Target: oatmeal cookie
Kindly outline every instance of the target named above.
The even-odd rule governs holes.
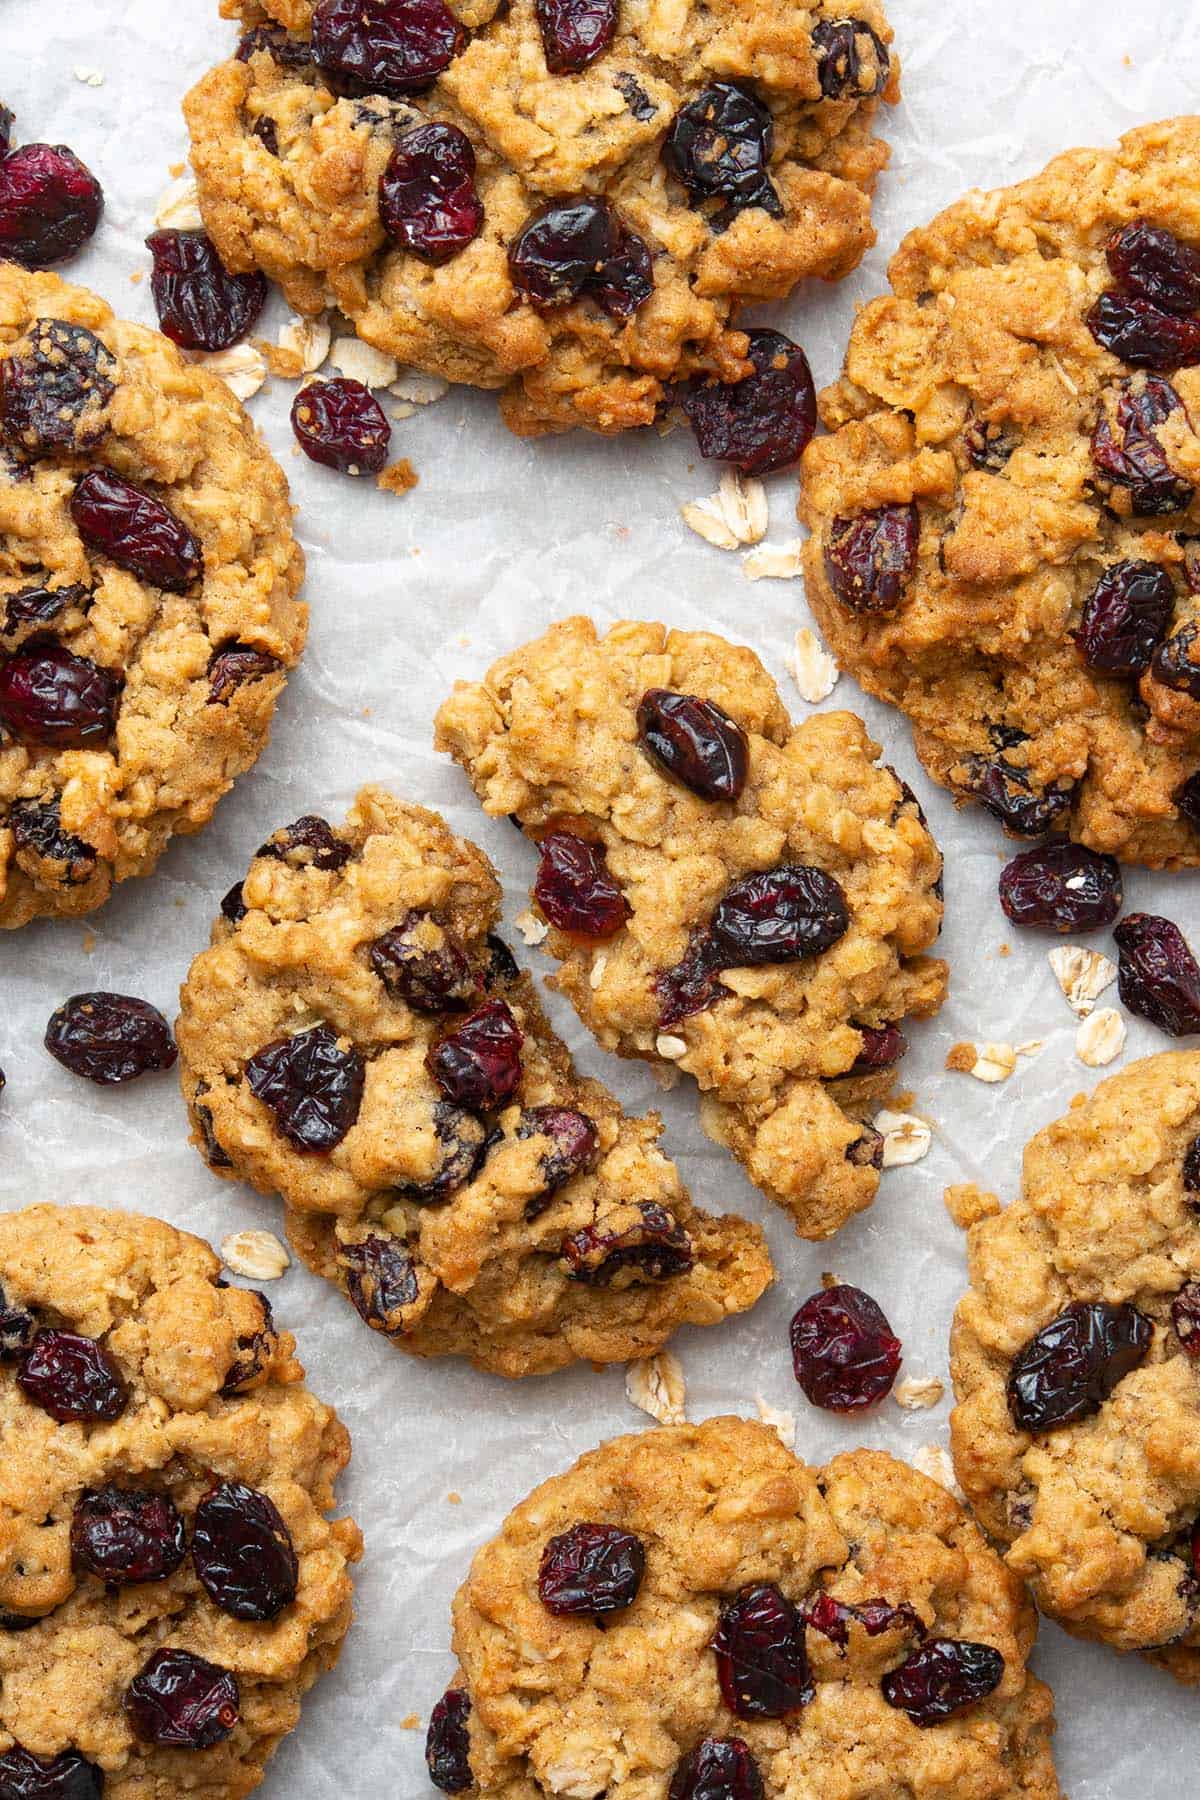
[[[459,683],[438,714],[436,742],[462,763],[488,813],[512,816],[542,848],[534,899],[552,929],[546,946],[562,965],[554,981],[607,1049],[687,1072],[700,1085],[704,1128],[741,1160],[752,1180],[789,1211],[800,1234],[822,1239],[871,1202],[877,1190],[883,1143],[863,1119],[892,1086],[894,1065],[906,1047],[899,1022],[936,1011],[945,992],[946,965],[923,955],[941,929],[941,860],[913,794],[877,758],[860,720],[847,713],[817,715],[794,728],[770,676],[754,653],[711,635],[625,622],[600,639],[591,620],[576,616],[496,663],[481,684]]]
[[[728,1417],[650,1431],[609,1442],[534,1491],[478,1554],[453,1606],[456,1683],[435,1712],[429,1743],[430,1772],[444,1790],[523,1800],[545,1795],[594,1800],[692,1800],[700,1793],[775,1800],[804,1793],[872,1800],[884,1794],[959,1800],[1053,1800],[1059,1793],[1051,1753],[1052,1697],[1026,1666],[1037,1622],[1022,1588],[946,1490],[885,1454],[856,1450],[809,1469],[757,1422]]]
[[[190,363],[159,333],[115,319],[105,302],[77,287],[3,263],[0,272],[0,927],[18,927],[37,915],[79,916],[102,904],[116,881],[150,872],[173,834],[198,831],[237,775],[251,766],[266,744],[274,706],[304,644],[308,610],[297,601],[304,561],[292,534],[288,484],[241,407],[220,379]]]
[[[290,1334],[276,1329],[264,1297],[220,1280],[221,1263],[205,1243],[154,1219],[92,1208],[41,1205],[0,1216],[0,1420],[5,1451],[0,1496],[0,1788],[5,1793],[111,1800],[238,1800],[260,1784],[268,1756],[298,1721],[303,1694],[336,1661],[352,1617],[349,1566],[360,1555],[361,1537],[351,1519],[329,1520],[335,1482],[350,1456],[346,1429],[306,1388]]]
[[[1194,197],[1200,117],[1137,129],[1112,150],[1074,150],[1013,189],[971,194],[905,240],[889,269],[893,292],[858,313],[841,380],[821,396],[820,413],[833,435],[813,442],[804,459],[800,516],[813,530],[804,561],[809,600],[837,658],[870,691],[907,711],[927,770],[963,800],[978,800],[1014,834],[1038,836],[1055,825],[1090,847],[1157,868],[1200,864],[1200,385],[1200,220]]]
[[[1004,1211],[973,1226],[969,1237],[971,1289],[958,1306],[951,1349],[957,1402],[951,1430],[957,1475],[984,1526],[1002,1546],[1009,1568],[1030,1583],[1040,1607],[1074,1634],[1149,1653],[1182,1680],[1200,1681],[1200,1591],[1193,1537],[1200,1508],[1200,1364],[1200,1052],[1174,1052],[1145,1059],[1105,1082],[1068,1114],[1033,1137],[1025,1152],[1022,1195]]]
[[[673,1165],[658,1149],[659,1118],[629,1118],[603,1086],[579,1075],[494,927],[499,919],[500,889],[488,859],[429,812],[368,787],[339,831],[312,817],[274,834],[230,897],[184,988],[178,1032],[184,1086],[197,1144],[213,1169],[285,1199],[289,1237],[306,1263],[341,1287],[366,1323],[414,1355],[466,1354],[480,1367],[513,1376],[549,1371],[579,1358],[606,1363],[650,1354],[681,1324],[713,1324],[754,1304],[773,1277],[759,1229],[735,1217],[713,1218],[694,1209]]]
[[[772,0],[671,4],[658,0],[425,0],[402,8],[391,0],[224,0],[222,11],[246,28],[236,54],[203,77],[184,102],[205,224],[231,270],[265,270],[302,314],[336,303],[365,341],[428,373],[498,391],[507,425],[524,436],[581,426],[608,433],[654,422],[674,383],[695,375],[737,380],[751,372],[746,338],[734,325],[741,304],[785,298],[803,277],[842,278],[873,243],[869,198],[888,153],[871,128],[881,102],[899,98],[898,70],[880,0]]]

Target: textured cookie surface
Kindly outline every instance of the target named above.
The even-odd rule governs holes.
[[[601,1084],[580,1077],[541,1011],[533,987],[492,932],[499,919],[500,890],[489,862],[473,845],[452,836],[437,815],[366,788],[328,851],[296,850],[257,857],[240,889],[241,920],[221,919],[184,985],[179,1033],[184,1085],[199,1145],[213,1167],[285,1199],[290,1236],[306,1262],[344,1288],[366,1322],[414,1354],[466,1354],[480,1366],[514,1376],[549,1370],[579,1358],[608,1362],[649,1354],[681,1323],[711,1324],[752,1305],[772,1279],[771,1263],[759,1230],[738,1218],[713,1218],[694,1209],[673,1165],[658,1149],[659,1119],[630,1118]],[[247,1064],[273,1041],[324,1026],[365,1069],[359,1096],[340,1117],[338,1141],[321,1150],[299,1149],[247,1080]],[[433,1078],[429,1055],[482,1008],[514,1022],[522,1037],[515,1085],[503,1097],[456,1100]],[[409,970],[456,964],[455,994],[432,1004],[377,951],[403,934]]]
[[[705,1739],[740,1739],[757,1765],[764,1800],[811,1793],[843,1800],[876,1800],[901,1793],[922,1800],[1050,1800],[1059,1793],[1050,1750],[1052,1696],[1025,1668],[1036,1621],[1023,1591],[955,1501],[934,1483],[885,1455],[862,1451],[841,1455],[822,1470],[804,1466],[758,1423],[724,1418],[614,1440],[544,1484],[510,1514],[496,1539],[479,1552],[454,1604],[454,1648],[461,1666],[455,1685],[469,1694],[471,1793],[513,1800],[568,1795],[577,1800],[665,1800],[676,1766]],[[722,1609],[745,1588],[770,1585],[810,1623],[804,1632],[811,1698],[782,1717],[739,1718],[724,1705],[711,1643]],[[630,1532],[644,1545],[645,1570],[632,1605],[605,1618],[602,1632],[589,1617],[552,1615],[539,1595],[539,1564],[548,1541],[585,1522]],[[922,1729],[884,1699],[881,1682],[928,1637],[990,1645],[1003,1659],[1003,1676],[989,1697],[940,1723]],[[850,1611],[878,1602],[912,1611],[891,1616],[871,1635]],[[810,1622],[814,1615],[845,1624],[842,1645]]]
[[[261,1295],[221,1284],[219,1260],[202,1241],[149,1218],[82,1207],[37,1206],[0,1217],[4,1344],[0,1396],[5,1451],[0,1488],[0,1784],[12,1794],[36,1791],[19,1780],[21,1756],[67,1760],[54,1793],[104,1794],[107,1800],[224,1800],[251,1792],[279,1739],[297,1724],[303,1694],[337,1659],[352,1614],[348,1564],[358,1558],[361,1540],[352,1520],[328,1521],[336,1479],[349,1458],[349,1438],[334,1413],[306,1390],[290,1334],[275,1329]],[[294,1597],[270,1621],[248,1622],[224,1609],[201,1583],[192,1551],[198,1507],[215,1484],[242,1484],[273,1506],[294,1553]],[[237,1716],[220,1721],[224,1735],[204,1748],[164,1748],[138,1739],[125,1703],[131,1685],[160,1651],[186,1652],[234,1680]],[[189,1544],[182,1561],[166,1578],[110,1585],[82,1567],[72,1548],[73,1527],[101,1492],[120,1501],[148,1493],[176,1510]],[[104,1415],[62,1422],[24,1392],[31,1365],[59,1331],[93,1341],[119,1385]]]
[[[862,1066],[870,1042],[893,1041],[892,1061],[904,1043],[882,1029],[938,1009],[945,989],[945,966],[923,955],[941,928],[940,858],[914,800],[877,756],[860,721],[847,713],[821,715],[793,728],[768,672],[753,653],[708,634],[670,632],[655,624],[621,624],[600,640],[590,620],[574,617],[495,664],[482,684],[459,684],[438,713],[437,742],[463,765],[488,813],[515,816],[534,839],[567,825],[598,842],[626,904],[626,923],[601,939],[553,929],[546,946],[562,964],[555,981],[607,1049],[672,1065],[693,1076],[702,1090],[704,1127],[742,1160],[752,1180],[790,1211],[801,1234],[823,1238],[872,1201],[878,1185],[879,1143],[861,1117],[891,1084],[889,1069]],[[757,874],[796,865],[831,876],[842,893],[849,926],[831,948],[808,958],[737,967],[730,952],[700,1009],[675,1018],[663,983],[706,938],[715,910],[736,883]],[[639,744],[638,703],[656,688],[714,701],[745,735],[747,774],[736,801],[707,800],[664,772]]]
[[[1090,1099],[1035,1136],[1025,1150],[1023,1192],[1004,1212],[973,1227],[970,1236],[970,1289],[956,1312],[952,1365],[958,1404],[952,1423],[957,1474],[986,1529],[1003,1544],[1009,1566],[1031,1585],[1041,1608],[1075,1632],[1126,1649],[1150,1649],[1181,1679],[1200,1680],[1200,1597],[1190,1537],[1200,1506],[1196,1445],[1200,1403],[1200,1366],[1189,1312],[1200,1303],[1200,1227],[1195,1209],[1200,1173],[1200,1053],[1177,1052],[1146,1059],[1100,1085]],[[1005,1397],[1015,1358],[1033,1336],[1075,1304],[1135,1307],[1152,1328],[1147,1352],[1084,1417],[1043,1430],[1021,1429]]]
[[[813,529],[804,564],[810,601],[837,659],[869,689],[910,714],[921,759],[939,782],[1035,830],[1056,822],[1084,844],[1157,867],[1200,862],[1200,651],[1196,593],[1200,572],[1187,551],[1200,526],[1200,376],[1193,347],[1170,353],[1161,343],[1200,336],[1196,294],[1170,298],[1184,313],[1146,309],[1106,250],[1114,236],[1140,224],[1171,233],[1188,268],[1200,243],[1200,210],[1192,177],[1200,147],[1200,119],[1186,118],[1133,131],[1113,150],[1072,150],[1030,181],[989,194],[974,192],[907,238],[889,268],[893,292],[860,311],[841,380],[821,397],[821,414],[834,435],[813,441],[803,464],[801,516]],[[881,510],[890,509],[892,544],[868,541]],[[1103,597],[1128,579],[1129,565],[1142,565],[1134,596]],[[1102,645],[1099,615],[1125,623]],[[1130,330],[1114,338],[1111,321],[1129,318]]]
[[[732,327],[739,304],[785,297],[803,277],[838,278],[854,268],[871,242],[870,193],[887,153],[870,129],[881,100],[898,97],[898,72],[879,0],[856,0],[850,13],[830,0],[668,5],[662,0],[619,0],[615,39],[581,71],[549,71],[537,14],[587,9],[455,0],[450,13],[437,6],[450,60],[423,92],[401,97],[327,75],[311,57],[324,7],[302,0],[226,0],[222,10],[259,34],[199,82],[185,103],[205,223],[231,269],[261,268],[281,283],[291,304],[310,314],[333,301],[368,342],[431,374],[502,391],[506,422],[522,435],[581,425],[608,433],[653,422],[671,382],[698,372],[735,380],[747,372],[744,336]],[[527,221],[551,202],[604,201],[621,232],[633,232],[645,248],[623,253],[648,295],[630,312],[620,297],[608,308],[592,294],[536,310],[514,285],[507,252]],[[397,138],[432,121],[468,138],[483,221],[476,237],[443,262],[425,260],[384,228],[379,193]],[[680,112],[715,92],[751,123],[735,154],[763,177],[696,203],[663,161],[664,144]],[[709,166],[736,152],[710,124],[697,156]]]
[[[233,781],[262,752],[284,680],[303,648],[308,610],[296,600],[304,562],[292,534],[287,482],[224,383],[185,361],[166,337],[116,319],[103,301],[50,275],[31,274],[0,264],[0,538],[0,927],[19,926],[38,914],[80,915],[103,903],[115,881],[150,871],[173,833],[199,830]],[[83,539],[71,507],[78,483],[121,479],[146,495],[160,517],[131,529],[117,521],[111,551]],[[134,569],[138,548],[179,528],[186,550],[143,574]]]

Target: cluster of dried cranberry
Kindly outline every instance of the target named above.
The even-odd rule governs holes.
[[[7,107],[0,108],[0,256],[30,269],[45,269],[73,257],[94,234],[103,210],[103,192],[92,173],[67,147],[36,142],[17,147],[12,146],[13,114]]]
[[[1200,361],[1200,255],[1168,230],[1138,218],[1115,232],[1109,239],[1105,254],[1115,283],[1102,294],[1089,313],[1087,323],[1097,342],[1129,367],[1167,373]]]

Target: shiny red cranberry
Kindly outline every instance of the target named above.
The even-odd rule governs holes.
[[[527,1216],[532,1217],[544,1209],[551,1195],[573,1178],[591,1167],[598,1153],[599,1139],[595,1122],[586,1114],[575,1109],[550,1104],[523,1109],[517,1128],[517,1138],[545,1137],[548,1146],[541,1156],[540,1167],[544,1185],[543,1192],[527,1208]]]
[[[725,952],[720,948],[707,928],[692,931],[684,956],[679,963],[656,977],[654,990],[660,1001],[659,1027],[665,1029],[707,1009],[731,991],[718,980],[720,971],[727,963]]]
[[[889,613],[899,608],[917,564],[921,520],[916,505],[889,505],[850,517],[835,518],[830,528],[824,558],[827,575],[837,601],[854,612]]]
[[[898,1668],[885,1675],[880,1686],[887,1704],[905,1713],[920,1728],[932,1727],[980,1702],[996,1689],[1003,1677],[1005,1664],[1002,1654],[991,1645],[944,1638],[931,1639],[919,1647]]]
[[[430,122],[400,133],[379,186],[380,215],[385,229],[399,247],[434,267],[454,257],[479,235],[484,219],[484,209],[475,185],[476,156],[470,140],[459,127],[443,122]]]
[[[1173,1297],[1171,1305],[1171,1324],[1184,1350],[1192,1358],[1200,1357],[1200,1283],[1189,1282]]]
[[[1140,218],[1117,230],[1107,243],[1106,252],[1110,268],[1122,287],[1168,312],[1184,315],[1200,311],[1200,253],[1180,241],[1172,232]]]
[[[714,701],[654,687],[644,693],[637,710],[638,739],[644,749],[664,771],[700,797],[714,801],[735,801],[744,789],[748,771],[748,741],[742,728]]]
[[[345,376],[309,382],[297,392],[291,410],[291,423],[296,437],[309,460],[348,474],[378,473],[387,461],[392,428],[378,403],[364,383]]]
[[[75,1505],[70,1534],[73,1569],[115,1586],[164,1580],[180,1566],[186,1554],[186,1535],[183,1521],[168,1495],[152,1491],[131,1491],[113,1486],[83,1491]]]
[[[126,1690],[125,1707],[131,1730],[142,1743],[170,1749],[198,1750],[208,1748],[229,1738],[240,1718],[240,1688],[233,1673],[179,1648],[165,1648],[155,1652]]]
[[[240,40],[235,54],[237,60],[246,62],[255,54],[265,53],[283,68],[304,68],[312,65],[312,48],[307,40],[291,36],[282,29],[266,26],[256,26],[245,32]]]
[[[351,860],[354,854],[352,846],[334,832],[326,820],[317,815],[305,815],[288,825],[280,828],[257,850],[257,856],[278,860],[297,870],[310,867],[326,872],[339,870]]]
[[[234,642],[214,651],[209,664],[210,704],[227,704],[237,690],[251,682],[279,672],[284,667],[277,657],[248,645]]]
[[[464,1690],[451,1688],[433,1707],[426,1739],[425,1756],[431,1781],[440,1791],[450,1794],[462,1793],[471,1788],[474,1780],[469,1761],[470,1742],[468,1724],[471,1708],[470,1698]]]
[[[466,46],[467,32],[442,0],[320,0],[312,15],[311,52],[317,67],[353,92],[400,98],[429,87]]]
[[[611,937],[622,927],[629,915],[629,907],[607,864],[603,847],[564,831],[549,832],[540,842],[540,862],[532,894],[546,919],[553,927],[585,937],[601,939]]]
[[[60,1422],[114,1420],[126,1409],[129,1392],[118,1365],[101,1344],[91,1338],[54,1328],[39,1331],[21,1361],[16,1380],[28,1399]]]
[[[724,203],[722,211],[737,212],[749,207],[760,207],[776,218],[782,215],[782,205],[769,173],[774,143],[774,125],[769,107],[747,86],[724,80],[715,82],[678,111],[664,144],[662,158],[669,172],[685,186],[693,204],[713,200]]]
[[[227,1373],[220,1391],[226,1397],[246,1391],[259,1381],[274,1358],[278,1343],[278,1335],[274,1327],[272,1306],[264,1294],[255,1291],[254,1295],[263,1310],[260,1329],[237,1337],[236,1344],[237,1354]]]
[[[1171,576],[1161,564],[1143,560],[1117,562],[1106,569],[1085,606],[1075,640],[1085,664],[1099,672],[1134,676],[1148,669],[1154,650],[1169,631],[1177,596]]]
[[[421,1204],[430,1204],[442,1201],[472,1180],[482,1164],[492,1141],[484,1122],[473,1112],[440,1099],[433,1107],[433,1121],[439,1156],[434,1172],[422,1182],[399,1183],[396,1191]]]
[[[837,1285],[814,1293],[795,1314],[790,1328],[795,1378],[811,1403],[827,1410],[849,1412],[878,1403],[891,1389],[901,1362],[902,1346],[879,1305],[861,1289],[848,1285]]]
[[[37,1757],[15,1743],[0,1755],[0,1797],[4,1800],[101,1800],[104,1787],[104,1774],[100,1768],[72,1750],[50,1758]]]
[[[1181,692],[1195,700],[1200,700],[1200,625],[1190,620],[1156,648],[1151,665],[1152,679],[1172,691]]]
[[[70,504],[72,518],[86,547],[154,586],[173,593],[185,593],[203,573],[203,553],[196,535],[154,495],[104,468],[87,472],[76,485]]]
[[[79,452],[94,446],[104,434],[107,422],[106,413],[120,371],[117,359],[100,338],[82,326],[51,318],[42,318],[31,329],[26,347],[0,362],[0,428],[7,439],[32,455],[61,449]]]
[[[1064,932],[1086,932],[1108,926],[1116,919],[1123,903],[1123,888],[1120,864],[1113,858],[1063,839],[1021,853],[1005,866],[999,878],[999,894],[1004,913],[1014,925],[1030,928],[1046,928]]]
[[[60,749],[85,747],[102,743],[114,730],[121,683],[117,675],[53,642],[35,642],[0,662],[0,723],[19,740]]]
[[[1036,789],[1026,771],[1000,756],[990,757],[977,756],[968,759],[970,774],[970,791],[982,806],[999,820],[1008,834],[1020,837],[1039,837],[1051,831],[1071,806],[1071,790],[1058,788]]]
[[[746,1586],[723,1606],[711,1644],[716,1656],[719,1683],[726,1707],[739,1719],[780,1718],[805,1706],[812,1698],[803,1617],[777,1586],[765,1582]]]
[[[816,394],[810,367],[802,348],[781,334],[769,329],[750,329],[748,355],[756,372],[735,383],[693,383],[682,393],[681,402],[703,457],[723,461],[750,475],[762,475],[796,463],[810,441],[816,428]]]
[[[850,1604],[839,1601],[823,1590],[804,1606],[803,1615],[808,1627],[818,1631],[839,1648],[847,1648],[851,1623],[859,1623],[870,1638],[891,1630],[906,1630],[921,1638],[925,1637],[925,1626],[913,1607],[907,1602],[894,1605],[881,1598]]]
[[[1200,967],[1177,925],[1165,918],[1144,913],[1131,913],[1115,928],[1114,936],[1119,949],[1118,986],[1121,1000],[1128,1009],[1151,1022],[1173,1037],[1179,1037],[1200,1031]]]
[[[103,208],[103,193],[91,171],[66,147],[33,142],[11,151],[0,160],[0,256],[30,269],[44,269],[74,256],[96,231]]]
[[[413,1261],[400,1240],[383,1233],[372,1233],[360,1242],[344,1245],[339,1253],[339,1262],[345,1271],[347,1292],[359,1315],[373,1329],[386,1333],[402,1331],[404,1327],[404,1312],[419,1299],[419,1286]]]
[[[554,310],[589,297],[612,319],[624,323],[649,298],[654,286],[651,253],[643,240],[624,225],[606,199],[586,196],[551,201],[524,223],[509,245],[508,260],[512,282],[522,297],[539,310]]]
[[[860,1052],[849,1072],[852,1077],[876,1072],[893,1066],[907,1053],[908,1043],[898,1025],[890,1021],[879,1028],[856,1024],[862,1040]]]
[[[372,944],[369,955],[373,970],[391,995],[403,1000],[414,1010],[428,1014],[465,1010],[478,1002],[482,985],[461,941],[431,913],[414,910]]]
[[[196,1573],[209,1596],[222,1611],[245,1622],[264,1622],[274,1619],[296,1598],[299,1566],[291,1535],[270,1497],[238,1481],[222,1482],[203,1497],[196,1510],[191,1547]]]
[[[92,596],[86,587],[71,585],[53,589],[37,585],[23,588],[8,595],[5,603],[3,621],[0,625],[0,635],[13,637],[25,628],[49,626],[73,608],[84,612],[91,603]]]
[[[762,1779],[750,1750],[742,1740],[735,1738],[706,1738],[676,1765],[668,1791],[667,1800],[765,1800]]]
[[[161,331],[184,349],[211,352],[223,350],[243,339],[261,314],[267,295],[267,279],[258,271],[233,275],[223,266],[213,242],[202,229],[160,229],[145,239],[152,256],[151,288]]]
[[[1169,372],[1200,362],[1200,319],[1183,317],[1164,311],[1148,299],[1115,291],[1102,293],[1087,315],[1087,324],[1097,343],[1129,367]]]
[[[559,1251],[570,1279],[595,1287],[608,1287],[627,1275],[634,1281],[663,1281],[690,1272],[695,1260],[690,1238],[668,1210],[653,1202],[639,1202],[631,1208],[618,1209],[616,1222],[585,1227],[565,1238]],[[635,1215],[625,1222],[627,1213]]]
[[[273,1112],[276,1128],[299,1152],[326,1153],[340,1143],[358,1118],[365,1078],[365,1061],[357,1049],[342,1047],[335,1032],[323,1024],[267,1045],[245,1064],[245,1073],[252,1092]]]
[[[579,1523],[546,1542],[539,1565],[538,1592],[543,1605],[555,1616],[600,1619],[628,1609],[637,1596],[645,1571],[645,1547],[637,1536],[614,1526],[594,1523]]]
[[[178,1054],[171,1030],[164,1016],[149,1003],[130,996],[105,992],[90,992],[72,996],[50,1017],[43,1042],[51,1055],[70,1072],[100,1085],[115,1085],[174,1066]]]
[[[31,1343],[36,1332],[35,1320],[29,1312],[10,1303],[0,1288],[0,1363],[10,1363],[21,1359]]]
[[[536,0],[536,14],[541,35],[547,69],[554,74],[579,72],[589,66],[611,45],[616,33],[618,18],[618,0]]]
[[[1052,1430],[1095,1414],[1123,1377],[1139,1366],[1149,1352],[1153,1334],[1152,1322],[1130,1303],[1074,1302],[1037,1332],[1018,1353],[1011,1366],[1007,1385],[1008,1407],[1019,1430],[1033,1432]]]
[[[475,1112],[492,1110],[511,1097],[522,1080],[521,1049],[524,1035],[506,1001],[493,998],[477,1009],[454,1031],[431,1048],[428,1058],[429,1068],[446,1099]]]
[[[1175,389],[1161,376],[1147,375],[1126,379],[1102,406],[1092,438],[1092,457],[1102,485],[1127,490],[1133,515],[1145,517],[1160,516],[1182,511],[1190,504],[1194,493],[1192,484],[1174,472],[1156,432],[1183,403]]]
[[[890,56],[881,39],[861,18],[847,18],[820,21],[813,27],[812,42],[823,97],[832,100],[863,99],[879,96],[887,85],[890,73]]]
[[[747,876],[729,886],[713,913],[710,928],[725,967],[742,967],[798,960],[824,953],[842,938],[849,927],[849,912],[843,890],[835,878],[819,868],[798,863]]]
[[[81,884],[90,878],[96,867],[96,852],[83,840],[62,830],[59,800],[49,802],[15,801],[10,808],[7,822],[12,831],[18,856],[37,858],[40,864],[54,864],[52,869],[41,867],[38,872],[41,879],[51,879],[67,886]]]

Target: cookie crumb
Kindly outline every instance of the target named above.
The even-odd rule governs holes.
[[[97,941],[97,937],[94,931],[89,930],[84,933],[82,941],[82,949],[85,955],[92,955],[96,947]]]
[[[105,76],[100,70],[83,66],[75,66],[72,72],[76,81],[93,88],[99,88],[104,84]]]
[[[839,678],[839,673],[835,661],[812,630],[806,627],[797,631],[791,656],[785,659],[785,665],[795,681],[802,698],[811,704],[817,704],[831,693]]]
[[[983,1219],[996,1216],[1002,1209],[1000,1200],[995,1194],[980,1188],[974,1182],[948,1186],[944,1194],[944,1204],[951,1219],[961,1229],[966,1230]]]
[[[400,1722],[400,1728],[406,1730],[416,1730],[420,1728],[421,1722],[420,1716],[416,1713],[408,1713]]]
[[[457,1506],[462,1504],[462,1495],[458,1492],[453,1490],[447,1493],[446,1499],[448,1504]]]
[[[883,1109],[874,1117],[873,1126],[883,1137],[883,1168],[912,1164],[922,1159],[928,1154],[932,1141],[932,1127],[915,1115]]]
[[[986,1042],[979,1046],[968,1043],[954,1045],[946,1057],[945,1066],[948,1070],[967,1073],[983,1083],[994,1084],[1006,1080],[1015,1071],[1019,1057],[1032,1058],[1038,1055],[1045,1046],[1045,1040],[1029,1040],[1017,1046],[1001,1042]]]
[[[290,1265],[290,1255],[280,1240],[267,1230],[251,1229],[229,1234],[221,1241],[220,1254],[223,1262],[234,1273],[250,1279],[267,1281],[279,1279]]]
[[[774,1429],[785,1448],[791,1450],[795,1448],[796,1428],[795,1414],[787,1410],[775,1408],[760,1394],[755,1396],[755,1402],[761,1421],[766,1425]]]
[[[1047,959],[1070,1008],[1083,1019],[1091,1013],[1099,996],[1118,976],[1117,964],[1099,951],[1076,945],[1062,945],[1050,951]]]
[[[976,1048],[972,1043],[963,1042],[954,1045],[947,1054],[944,1065],[947,1071],[970,1073],[976,1061]]]
[[[655,1355],[630,1362],[626,1367],[625,1390],[629,1402],[660,1423],[672,1425],[685,1422],[684,1404],[686,1393],[686,1382],[681,1364],[671,1351],[661,1351]]]
[[[898,1383],[893,1390],[893,1398],[903,1409],[914,1411],[933,1408],[942,1401],[945,1391],[944,1383],[937,1377],[928,1376],[924,1377],[910,1377]]]
[[[1115,1008],[1107,1007],[1093,1013],[1081,1023],[1076,1036],[1075,1049],[1079,1060],[1089,1067],[1105,1067],[1121,1054],[1127,1038],[1127,1028],[1123,1017]]]
[[[377,486],[382,490],[402,496],[418,486],[419,477],[410,460],[406,458],[401,458],[382,472],[377,478]]]

